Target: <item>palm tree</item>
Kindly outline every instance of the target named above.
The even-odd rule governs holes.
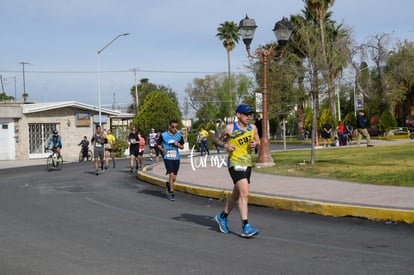
[[[335,1],[333,0],[304,0],[307,9],[318,21],[319,26],[320,30],[321,39],[323,55],[325,59],[325,64],[327,64],[327,51],[326,47],[325,26],[325,21],[327,16],[329,15],[328,10],[333,5]]]
[[[235,47],[237,42],[238,44],[240,37],[240,36],[238,32],[238,27],[237,23],[230,21],[225,21],[225,22],[220,24],[220,25],[217,29],[218,33],[216,35],[222,42],[223,40],[223,45],[227,52],[228,66],[228,71],[229,89],[229,93],[230,115],[232,112],[232,105],[231,82],[230,59],[230,53]]]

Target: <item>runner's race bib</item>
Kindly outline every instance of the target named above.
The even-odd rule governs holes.
[[[166,154],[166,158],[173,159],[175,159],[177,155],[177,154],[176,150],[167,150]]]

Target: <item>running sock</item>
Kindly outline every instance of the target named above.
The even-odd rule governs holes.
[[[228,213],[226,213],[223,211],[220,215],[221,218],[227,218],[228,217]]]
[[[242,221],[244,227],[247,223],[248,225],[248,220],[247,219]]]

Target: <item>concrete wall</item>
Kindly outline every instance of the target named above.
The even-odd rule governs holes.
[[[28,125],[32,123],[57,123],[57,128],[62,139],[62,155],[64,160],[73,161],[79,160],[78,159],[80,148],[79,143],[85,135],[90,139],[93,135],[94,127],[92,119],[89,125],[80,127],[76,126],[76,120],[75,113],[83,110],[78,110],[69,106],[68,108],[55,109],[47,111],[28,114],[20,121],[21,125],[20,131],[21,133],[21,144],[20,146],[23,156],[25,151],[28,159],[29,145],[28,143],[29,133]],[[91,113],[92,117],[95,113]]]

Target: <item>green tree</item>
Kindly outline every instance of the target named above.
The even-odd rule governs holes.
[[[389,128],[393,127],[397,127],[397,122],[392,114],[389,110],[385,110],[380,116],[378,122],[378,130],[382,132],[384,132]]]
[[[216,35],[223,43],[223,45],[226,50],[227,54],[228,74],[229,84],[232,84],[231,83],[230,56],[230,52],[234,49],[240,38],[238,30],[238,26],[236,22],[230,21],[225,21],[225,22],[220,24],[220,25],[217,29],[218,33]],[[229,85],[229,98],[230,110],[232,110],[232,89],[231,85]]]
[[[133,120],[132,124],[137,127],[140,132],[147,133],[151,128],[163,130],[167,129],[169,124],[169,120],[177,120],[179,123],[179,127],[182,127],[181,121],[182,119],[181,114],[178,107],[172,99],[164,92],[158,91],[154,91],[146,96],[142,106],[139,111],[137,117]]]
[[[318,127],[321,131],[323,129],[323,125],[327,122],[328,122],[332,125],[332,129],[336,129],[336,127],[338,123],[333,117],[333,116],[329,108],[322,108],[321,111],[319,119]]]
[[[0,101],[7,101],[12,100],[15,98],[12,96],[6,96],[8,95],[4,92],[0,93]]]
[[[149,78],[142,78],[139,84],[137,84],[138,104],[138,110],[140,109],[144,102],[147,95],[158,91],[163,92],[168,95],[169,98],[178,106],[179,106],[179,104],[177,96],[175,92],[169,87],[163,85],[159,85],[149,82]],[[130,106],[128,110],[131,113],[135,113],[136,107],[136,94],[135,85],[130,89],[130,93],[133,100],[133,102]],[[181,115],[181,110],[180,113]]]
[[[229,82],[225,75],[226,74],[217,74],[213,75],[207,75],[203,78],[194,78],[191,84],[189,84],[185,90],[187,94],[186,100],[188,104],[196,113],[196,117],[201,121],[205,123],[219,119],[225,120],[229,115],[228,94],[228,89]],[[232,75],[231,81],[235,91],[236,104],[243,103],[249,104],[252,103],[252,95],[251,90],[253,86],[252,80],[244,74],[239,74],[235,75]],[[232,116],[234,110],[230,110]]]
[[[393,92],[388,94],[389,100],[391,107],[391,111],[395,114],[400,126],[405,126],[405,118],[411,114],[411,106],[414,101],[414,71],[412,67],[414,63],[414,43],[407,41],[397,43],[397,48],[389,54],[389,58],[386,65],[385,72],[389,78],[389,82],[394,87]]]

